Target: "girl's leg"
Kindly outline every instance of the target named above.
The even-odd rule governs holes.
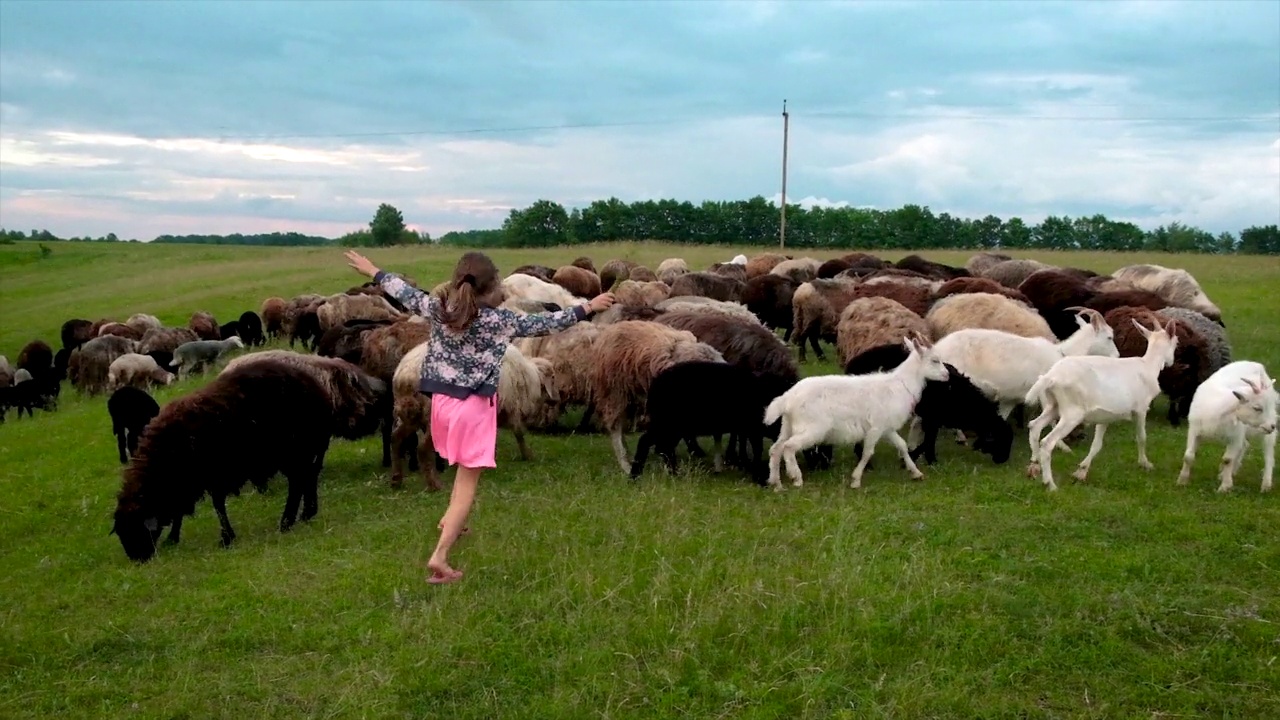
[[[455,482],[451,490],[450,506],[453,503],[457,493],[457,484]],[[460,535],[468,535],[470,531],[468,526],[463,525]],[[443,531],[444,527],[444,516],[442,516],[438,524],[438,529]]]
[[[455,479],[450,504],[443,520],[443,529],[437,545],[428,562],[428,568],[432,571],[428,582],[439,583],[451,582],[460,578],[462,573],[452,568],[448,563],[448,553],[464,527],[474,499],[481,472],[481,468],[470,468],[459,465]]]

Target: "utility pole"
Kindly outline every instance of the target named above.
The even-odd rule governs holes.
[[[786,103],[784,98],[782,114],[784,122],[784,134],[783,143],[782,166],[781,209],[780,234],[780,249],[785,249],[786,209],[787,154],[788,150],[789,118]]]

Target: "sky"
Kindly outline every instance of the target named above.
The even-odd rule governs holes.
[[[911,202],[964,217],[1106,214],[1148,228],[1178,220],[1218,232],[1280,222],[1280,0],[912,2],[621,1],[443,0],[432,2],[93,2],[0,1],[0,227],[47,230],[61,236],[116,234],[146,240],[161,234],[297,231],[333,237],[366,225],[381,202],[398,206],[410,227],[431,232],[499,226],[510,210],[544,197],[577,208],[599,199],[735,200],[760,195],[777,201],[781,184],[782,100],[789,109],[788,200],[806,205],[895,208]]]

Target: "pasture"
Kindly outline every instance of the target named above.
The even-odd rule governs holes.
[[[654,459],[637,485],[621,476],[604,435],[532,435],[533,462],[519,462],[510,433],[500,434],[498,469],[485,474],[467,535],[450,558],[467,576],[454,586],[428,587],[423,566],[448,498],[408,479],[403,490],[389,490],[376,439],[332,443],[321,478],[319,516],[284,535],[277,531],[285,484],[228,501],[238,538],[230,550],[219,548],[217,519],[206,500],[184,526],[182,542],[141,567],[127,561],[109,527],[121,476],[104,397],[82,399],[66,384],[58,410],[0,425],[0,715],[7,718],[412,717],[491,718],[1280,717],[1280,495],[1258,493],[1261,461],[1253,445],[1228,496],[1215,493],[1220,444],[1201,448],[1190,487],[1175,486],[1186,428],[1170,429],[1159,397],[1148,421],[1152,473],[1137,468],[1132,425],[1114,425],[1085,485],[1068,478],[1088,444],[1054,456],[1061,491],[1051,494],[1023,474],[1028,454],[1023,430],[1005,466],[939,438],[939,462],[913,483],[884,443],[860,491],[848,488],[852,450],[839,447],[832,470],[806,472],[804,488],[769,493],[731,471],[717,477],[704,467],[669,478]],[[336,249],[57,244],[45,259],[33,244],[0,246],[0,351],[14,361],[23,343],[38,337],[57,347],[61,322],[146,312],[180,326],[198,309],[226,322],[272,295],[339,291],[360,282]],[[1137,261],[1187,268],[1222,309],[1236,359],[1256,359],[1280,374],[1280,259],[1028,252],[1017,255],[1106,272]],[[522,263],[565,264],[578,255],[631,258],[651,266],[677,255],[696,267],[731,258],[739,249],[637,243],[491,252],[504,273]],[[449,274],[458,250],[397,248],[367,251],[373,262],[431,286]],[[156,392],[160,403],[195,388],[198,378]],[[962,265],[969,252],[928,252],[930,260]],[[810,357],[805,374],[839,371]],[[234,462],[231,455],[192,462]]]

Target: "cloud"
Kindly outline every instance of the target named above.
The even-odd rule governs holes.
[[[431,232],[498,225],[510,210],[544,197],[572,206],[614,196],[627,200],[666,197],[695,201],[778,196],[781,171],[781,99],[790,111],[788,194],[807,206],[890,208],[913,202],[958,215],[1042,218],[1047,214],[1104,214],[1149,227],[1175,219],[1218,231],[1280,221],[1280,4],[1207,2],[859,3],[706,2],[670,4],[547,2],[332,3],[225,2],[180,3],[17,3],[6,6],[0,34],[0,226],[148,238],[162,233],[300,230],[336,235],[366,223],[380,202],[396,204],[410,222]]]

